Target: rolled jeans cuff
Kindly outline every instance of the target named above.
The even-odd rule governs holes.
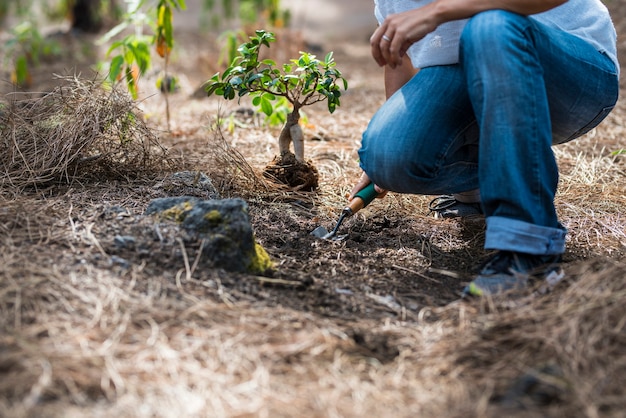
[[[567,232],[564,228],[556,228],[539,226],[522,221],[503,217],[499,217],[493,216],[486,219],[487,228],[485,239],[485,248],[506,251],[511,251],[537,255],[547,255],[562,254],[565,250],[565,240]]]

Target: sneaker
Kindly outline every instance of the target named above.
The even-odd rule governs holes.
[[[429,204],[429,209],[430,211],[436,219],[451,218],[469,218],[480,217],[484,216],[480,203],[468,203],[460,202],[451,195],[443,195],[435,198]]]
[[[482,265],[479,273],[474,279],[463,291],[463,296],[479,296],[494,295],[512,291],[521,291],[526,289],[530,280],[539,280],[544,282],[543,287],[553,287],[564,277],[564,273],[559,264],[561,260],[561,255],[536,255],[506,251],[499,251]]]

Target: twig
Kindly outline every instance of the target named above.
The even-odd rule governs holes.
[[[427,276],[414,270],[409,269],[398,265],[392,265],[392,267],[397,269],[411,273],[419,276],[420,277],[435,283],[441,284],[441,281],[438,280]]]
[[[200,261],[203,249],[206,242],[206,240],[202,239],[200,243],[200,246],[197,254],[193,264],[191,268],[190,277],[191,279],[191,276],[195,271]]]
[[[191,276],[192,274],[186,249],[182,240],[179,236],[177,239],[176,239],[180,246],[184,261],[185,268],[186,274],[186,281],[190,281],[192,277]]]
[[[291,286],[302,286],[303,282],[299,281],[280,279],[275,279],[259,276],[254,276],[255,279],[261,283],[268,284],[278,285]]]

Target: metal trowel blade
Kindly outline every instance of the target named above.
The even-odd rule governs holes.
[[[323,238],[330,233],[328,231],[325,227],[321,226],[319,226],[313,230],[310,234],[314,236],[319,238]]]
[[[335,241],[339,241],[343,240],[348,236],[347,234],[343,234],[339,235],[339,234],[332,235],[325,227],[321,226],[315,228],[310,234],[316,237],[323,239]]]

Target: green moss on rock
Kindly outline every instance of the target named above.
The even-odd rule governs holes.
[[[187,215],[193,208],[193,202],[185,201],[161,212],[161,216],[165,219],[172,220],[176,222],[180,223],[184,221]]]
[[[255,242],[255,249],[253,253],[250,258],[251,260],[248,266],[248,272],[255,274],[264,275],[270,273],[274,268],[274,264],[271,259],[271,258],[267,252],[259,243]]]
[[[222,216],[220,212],[216,209],[214,209],[207,212],[204,216],[204,218],[211,224],[217,224],[221,222],[222,220]]]

